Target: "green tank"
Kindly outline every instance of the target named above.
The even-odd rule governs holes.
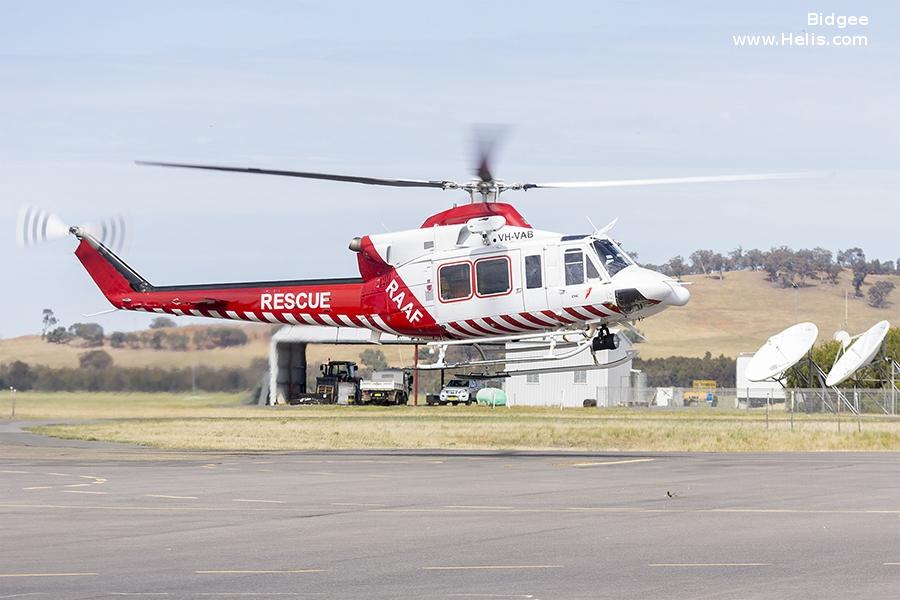
[[[478,403],[493,406],[506,406],[507,402],[507,397],[504,391],[498,388],[483,388],[477,392],[476,399]]]

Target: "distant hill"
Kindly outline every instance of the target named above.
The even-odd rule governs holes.
[[[862,289],[864,294],[875,281],[884,280],[894,282],[896,287],[888,299],[893,302],[885,309],[876,309],[869,306],[864,298],[854,298],[850,283],[850,274],[845,270],[836,286],[824,283],[794,289],[777,287],[766,280],[766,273],[759,271],[725,272],[723,279],[713,279],[698,275],[688,275],[683,280],[694,282],[690,287],[692,296],[688,306],[673,308],[637,324],[638,329],[647,337],[647,342],[637,346],[643,359],[676,355],[701,356],[707,351],[732,357],[741,352],[753,352],[771,335],[798,321],[813,321],[819,328],[820,340],[829,339],[844,322],[844,292],[849,289],[849,310],[848,329],[853,334],[859,333],[879,320],[887,319],[895,326],[900,325],[900,277],[893,275],[869,275]]]
[[[112,355],[115,365],[126,367],[185,367],[194,364],[215,367],[247,367],[254,358],[268,357],[270,326],[232,324],[231,326],[242,327],[249,337],[248,343],[242,346],[204,350],[169,351],[146,349],[112,348],[107,340],[102,349]],[[72,344],[51,344],[36,336],[21,336],[0,341],[0,363],[7,363],[18,360],[35,365],[41,364],[53,367],[78,367],[80,354],[92,349]],[[320,362],[329,359],[357,360],[362,347],[344,346],[319,346],[310,348],[307,359],[311,362]],[[168,329],[191,335],[194,331],[205,328],[202,324]],[[395,361],[401,359],[396,354],[399,350],[384,348],[389,360]],[[403,363],[411,362],[413,352],[409,349]],[[230,326],[222,321],[210,320],[210,324]]]
[[[845,271],[838,286],[820,283],[795,290],[780,288],[766,281],[764,271],[725,272],[723,279],[712,279],[696,274],[683,278],[691,283],[692,301],[684,308],[673,308],[637,324],[649,341],[637,346],[643,359],[676,355],[700,357],[708,351],[715,355],[736,356],[739,352],[754,352],[770,335],[798,321],[809,320],[819,325],[820,339],[829,339],[844,321],[844,293],[850,286],[850,275]],[[245,367],[255,358],[268,356],[269,326],[233,325],[245,328],[250,340],[246,345],[228,348],[177,352],[146,349],[111,348],[108,341],[103,349],[111,354],[116,365],[169,367],[197,365]],[[84,347],[46,343],[37,335],[0,340],[0,364],[20,360],[28,363],[60,367],[78,365],[78,355],[86,351]],[[889,298],[894,302],[886,309],[870,308],[865,299],[849,297],[849,332],[856,334],[883,318],[900,326],[900,276],[876,275],[868,277],[863,292],[877,280],[893,281],[897,287]],[[357,360],[363,346],[311,346],[308,355],[310,363],[329,359]],[[394,347],[381,347],[391,365],[410,364],[413,350]],[[178,332],[191,334],[203,325],[177,328]],[[210,320],[211,325],[229,325],[221,321]]]

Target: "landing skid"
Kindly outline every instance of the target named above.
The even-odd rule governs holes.
[[[542,374],[577,371],[589,371],[613,368],[626,363],[637,356],[637,352],[631,350],[626,352],[625,356],[610,362],[591,365],[548,367],[543,368],[525,369],[506,370],[490,372],[474,373],[464,373],[458,374],[458,376],[472,379],[495,379],[506,378],[519,375]]]

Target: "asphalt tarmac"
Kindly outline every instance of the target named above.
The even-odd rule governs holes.
[[[117,445],[54,441],[20,432],[15,424],[0,425],[0,598],[68,599],[97,598],[393,598],[546,598],[897,598],[900,594],[900,454],[682,454],[438,452],[326,452],[238,454],[162,452]]]

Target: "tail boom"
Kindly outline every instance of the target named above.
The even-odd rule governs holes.
[[[163,286],[152,285],[90,234],[78,228],[70,230],[80,241],[75,254],[109,302],[117,309],[268,323],[366,328],[377,332],[431,337],[442,333],[438,327],[432,332],[421,329],[402,331],[393,314],[383,312],[382,306],[367,306],[370,295],[364,292],[365,282],[358,278],[273,281]]]

